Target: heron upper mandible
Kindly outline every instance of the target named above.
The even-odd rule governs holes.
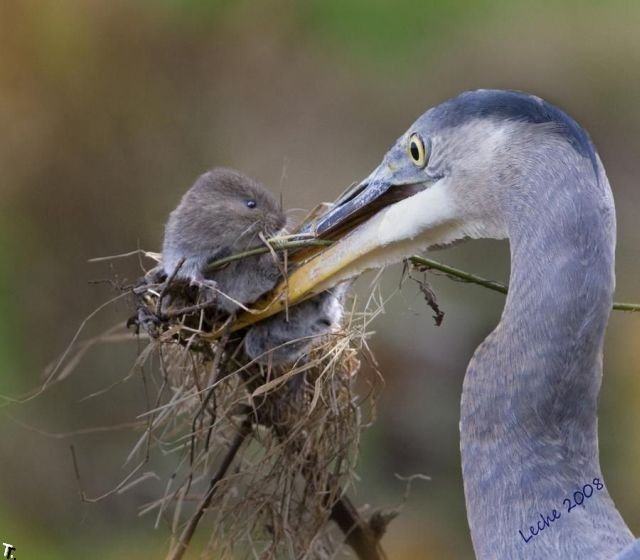
[[[509,238],[511,258],[509,291],[500,323],[475,352],[466,372],[461,401],[461,455],[467,513],[476,557],[481,560],[549,559],[578,560],[640,559],[640,547],[611,500],[599,462],[597,427],[597,402],[601,384],[603,340],[612,304],[616,231],[614,203],[603,165],[587,133],[567,114],[538,97],[515,91],[482,90],[466,92],[427,111],[397,140],[371,175],[344,196],[317,224],[318,235],[340,239],[325,252],[296,271],[289,279],[289,291],[292,301],[368,269],[400,260],[420,250],[469,238]]]

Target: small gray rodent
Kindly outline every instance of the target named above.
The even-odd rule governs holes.
[[[271,254],[264,254],[235,261],[218,270],[206,272],[206,266],[215,260],[261,245],[259,232],[268,238],[280,232],[286,226],[286,216],[271,193],[258,182],[231,169],[215,168],[201,175],[183,197],[176,209],[172,211],[166,224],[163,248],[163,263],[165,274],[172,275],[182,258],[183,263],[175,276],[200,286],[214,286],[221,294],[218,304],[221,309],[230,312],[239,309],[232,299],[246,306],[274,287],[280,277],[280,272]]]
[[[238,309],[237,302],[247,306],[273,288],[281,277],[279,267],[270,253],[244,258],[213,271],[206,271],[207,265],[216,260],[260,245],[260,232],[267,238],[282,232],[286,225],[286,216],[271,193],[260,183],[234,170],[223,168],[215,168],[201,175],[183,197],[176,209],[172,211],[166,224],[163,248],[163,266],[165,274],[172,275],[183,258],[184,260],[175,277],[199,286],[205,290],[210,288],[221,294],[216,305],[222,310],[231,313]],[[249,357],[261,363],[277,365],[294,362],[323,336],[334,330],[341,320],[344,289],[336,288],[290,308],[288,322],[283,312],[250,328],[245,339],[245,349]]]
[[[261,363],[270,363],[276,365],[290,363],[295,361],[312,347],[322,341],[326,335],[334,331],[341,324],[344,308],[343,304],[349,284],[343,283],[289,309],[289,321],[285,320],[284,311],[255,325],[248,332],[245,341],[245,348],[247,355]]]

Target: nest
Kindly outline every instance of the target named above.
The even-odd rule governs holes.
[[[382,558],[378,543],[386,525],[385,516],[377,513],[366,521],[345,495],[354,478],[360,435],[372,415],[374,389],[361,398],[354,391],[362,356],[368,357],[366,341],[369,323],[380,309],[374,295],[361,312],[350,301],[341,329],[324,338],[306,355],[290,366],[270,367],[250,360],[243,351],[244,331],[233,332],[233,317],[222,316],[197,290],[154,272],[148,274],[132,289],[137,312],[129,322],[148,335],[149,345],[140,353],[136,367],[146,372],[149,407],[144,416],[146,428],[129,456],[139,455],[144,463],[153,452],[171,456],[173,467],[162,496],[143,507],[142,513],[154,513],[158,521],[168,518],[173,537],[167,559],[177,560],[184,555],[205,515],[197,536],[205,536],[203,558],[315,559],[335,558],[345,540],[361,558]],[[370,389],[376,383],[368,379]]]

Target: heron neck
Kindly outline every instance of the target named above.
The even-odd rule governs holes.
[[[537,522],[554,511],[563,512],[563,500],[595,478],[602,479],[598,454],[597,425],[597,400],[601,384],[603,339],[612,301],[615,230],[614,210],[604,172],[598,180],[591,165],[577,157],[569,166],[564,162],[527,173],[533,180],[513,191],[513,197],[505,202],[507,215],[513,217],[509,227],[512,263],[509,292],[500,324],[476,351],[465,377],[461,407],[461,447],[467,511],[477,558],[538,558],[570,539],[591,539],[582,532],[605,532],[605,540],[593,546],[603,550],[603,556],[583,556],[597,559],[622,548],[632,537],[604,489],[577,513],[566,513],[554,526],[544,525],[545,532],[539,531]],[[529,526],[539,533],[532,537]]]

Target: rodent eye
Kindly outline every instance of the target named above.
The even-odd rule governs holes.
[[[424,142],[420,136],[414,133],[410,136],[408,150],[413,163],[418,167],[422,168],[427,164],[428,157],[427,149]]]
[[[247,207],[252,209],[256,207],[257,205],[256,201],[252,199],[248,199],[244,202]]]

